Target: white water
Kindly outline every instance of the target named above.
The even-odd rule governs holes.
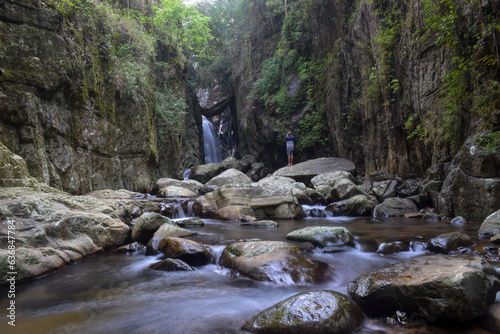
[[[221,156],[219,148],[219,141],[213,125],[204,115],[203,118],[203,134],[205,157],[205,163],[221,163]]]

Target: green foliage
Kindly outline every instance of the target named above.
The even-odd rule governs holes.
[[[327,128],[325,110],[324,104],[317,109],[304,115],[299,121],[299,126],[301,130],[300,134],[299,142],[301,147],[305,148],[317,145],[326,145],[328,141]]]
[[[155,7],[155,11],[154,24],[156,32],[162,35],[167,45],[173,45],[177,47],[180,55],[183,49],[185,47],[197,57],[204,58],[204,49],[211,37],[209,27],[210,17],[203,15],[193,6],[188,6],[181,0],[161,0],[158,7]]]
[[[412,114],[405,123],[404,126],[405,130],[409,133],[408,137],[409,139],[413,138],[417,138],[421,141],[428,139],[428,133],[423,128],[418,119],[418,115],[416,114]]]
[[[177,97],[174,92],[170,89],[167,88],[161,91],[159,90],[155,91],[156,101],[156,113],[163,121],[167,126],[167,131],[174,135],[179,135],[182,128],[183,120],[187,108],[187,104],[185,103],[184,99]]]
[[[496,130],[491,131],[484,134],[478,139],[479,144],[484,147],[484,150],[486,154],[499,154],[500,152],[500,130],[496,128]]]

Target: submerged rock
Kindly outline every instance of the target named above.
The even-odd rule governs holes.
[[[390,316],[396,309],[416,317],[422,317],[431,322],[436,321],[465,321],[484,314],[488,305],[494,301],[497,292],[500,288],[500,276],[491,265],[479,257],[467,255],[426,255],[384,267],[358,277],[348,284],[348,292],[367,315],[380,316]]]
[[[211,261],[212,255],[209,249],[203,245],[194,241],[176,237],[166,237],[161,240],[158,246],[158,250],[160,251],[169,258],[181,260],[192,266],[199,266],[209,264]]]
[[[461,247],[465,247],[473,245],[473,243],[469,235],[465,233],[455,232],[449,232],[451,233],[442,234],[430,240],[427,245],[426,249],[432,252],[437,253],[447,254],[457,250]]]
[[[251,242],[242,242],[230,245],[225,248],[221,256],[220,261],[221,265],[234,270],[244,275],[259,281],[269,281],[280,285],[301,284],[314,284],[323,280],[328,264],[306,257],[298,247],[292,244],[286,242],[270,241],[253,241]]]
[[[276,228],[278,227],[278,223],[274,221],[270,220],[263,220],[259,221],[255,221],[243,222],[240,224],[241,226],[260,227],[267,227]]]
[[[355,303],[346,296],[338,292],[325,290],[317,290],[319,291],[304,292],[288,298],[268,308],[249,320],[242,326],[242,330],[254,333],[306,333],[310,334],[349,333],[362,325],[364,318],[362,311]]]
[[[186,263],[178,259],[174,259],[168,258],[164,260],[157,263],[152,264],[149,268],[156,270],[165,271],[192,271],[196,270]]]
[[[344,227],[318,226],[311,226],[313,227],[308,227],[291,232],[286,236],[287,239],[297,241],[305,241],[310,242],[320,247],[343,246],[349,246],[354,247],[354,237],[348,229]]]
[[[408,251],[410,250],[410,242],[396,241],[394,242],[389,242],[381,244],[378,250],[377,249],[377,254],[388,255],[401,252]]]
[[[122,253],[129,253],[145,251],[146,250],[146,246],[138,242],[136,242],[122,246],[117,249],[117,252]]]

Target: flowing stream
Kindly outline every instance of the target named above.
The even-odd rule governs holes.
[[[160,256],[146,256],[142,253],[124,254],[113,252],[79,262],[55,273],[33,281],[18,285],[16,293],[16,328],[8,327],[6,317],[7,299],[0,300],[0,307],[3,321],[0,325],[0,333],[105,333],[109,334],[138,333],[167,333],[171,334],[208,333],[242,333],[239,328],[246,320],[268,307],[290,296],[303,291],[322,289],[331,289],[347,294],[347,284],[357,276],[383,266],[416,256],[424,252],[425,241],[440,234],[453,231],[463,231],[472,236],[476,242],[479,224],[453,225],[448,222],[427,222],[420,219],[390,218],[384,219],[335,217],[331,218],[308,218],[300,220],[279,220],[279,228],[255,228],[242,226],[238,223],[205,219],[205,226],[193,228],[199,234],[190,238],[210,246],[215,256],[212,264],[197,268],[194,272],[165,272],[152,270],[147,267],[158,260]],[[218,265],[218,258],[226,245],[239,241],[252,239],[285,241],[286,234],[296,229],[313,225],[346,226],[355,236],[357,248],[342,248],[340,252],[326,253],[316,248],[310,256],[330,264],[330,278],[322,284],[310,286],[277,286],[273,284],[255,281],[238,275]],[[375,253],[382,242],[403,240],[411,242],[412,250],[389,256],[382,256]],[[368,319],[359,333],[386,333],[391,331],[376,319]],[[459,330],[454,329],[449,332],[462,332],[467,327],[461,326]],[[5,288],[1,295],[6,296]]]

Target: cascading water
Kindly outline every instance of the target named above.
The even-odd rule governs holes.
[[[221,163],[221,155],[219,149],[219,141],[214,128],[213,124],[203,115],[203,124],[202,122],[203,130],[204,147],[205,157],[205,163]]]

